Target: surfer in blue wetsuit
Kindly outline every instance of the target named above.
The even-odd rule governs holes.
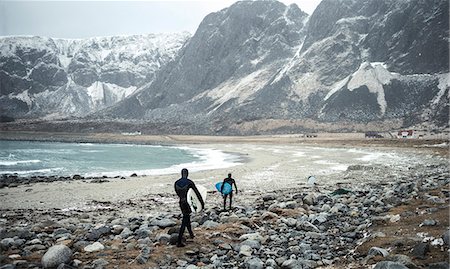
[[[204,208],[204,202],[197,188],[192,180],[188,179],[188,170],[185,168],[181,170],[181,178],[176,181],[174,185],[177,194],[179,198],[179,202],[182,213],[183,216],[178,238],[177,247],[182,247],[186,246],[182,242],[183,234],[186,227],[192,239],[194,236],[191,226],[190,216],[191,210],[187,200],[187,194],[189,189],[192,188],[196,194],[200,201],[200,202]]]
[[[224,179],[223,182],[221,189],[221,193],[223,193],[223,189],[225,184],[226,183],[230,184],[231,188],[231,192],[228,194],[223,195],[224,201],[224,212],[226,209],[226,201],[229,194],[230,199],[229,210],[231,210],[232,206],[233,188],[233,183],[236,190],[236,195],[238,192],[238,190],[235,181],[231,176],[232,176],[231,173],[229,173],[227,178]]]

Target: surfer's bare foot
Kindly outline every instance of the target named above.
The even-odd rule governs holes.
[[[190,236],[191,239],[194,239],[195,237],[194,233],[193,235],[192,233]]]
[[[185,244],[181,243],[177,243],[177,247],[185,247]]]

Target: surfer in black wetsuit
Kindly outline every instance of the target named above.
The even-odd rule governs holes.
[[[197,188],[193,182],[188,177],[188,170],[185,168],[181,170],[181,178],[176,181],[174,185],[176,193],[179,197],[179,202],[182,213],[183,216],[178,238],[177,247],[182,247],[186,246],[182,242],[183,234],[186,227],[191,237],[191,238],[195,238],[191,227],[190,216],[191,210],[187,200],[187,194],[189,189],[192,188],[201,202],[203,209],[204,207],[204,202]]]
[[[227,183],[231,185],[231,192],[228,194],[223,195],[224,199],[224,212],[226,209],[226,200],[229,194],[230,200],[229,209],[230,211],[232,206],[233,188],[233,183],[236,190],[236,195],[238,192],[238,190],[235,181],[231,176],[232,176],[231,173],[229,173],[227,178],[224,179],[223,182],[221,189],[221,193],[223,193],[223,189],[226,182]]]

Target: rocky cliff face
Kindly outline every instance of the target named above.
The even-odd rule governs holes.
[[[334,125],[351,122],[364,124],[370,122],[386,123],[382,128],[397,128],[426,122],[433,126],[448,126],[448,100],[449,92],[448,69],[448,1],[384,1],[324,0],[309,18],[294,5],[288,7],[276,2],[238,2],[229,8],[206,17],[195,34],[178,56],[153,82],[138,93],[108,110],[103,116],[112,117],[129,117],[163,123],[169,131],[185,133],[197,132],[208,133],[252,133],[260,130],[242,130],[252,122],[272,120],[282,122],[266,132],[284,131],[303,127],[289,122],[307,120]]]
[[[0,37],[0,87],[1,93],[0,102],[3,115],[15,117],[59,117],[82,116],[114,104],[128,96],[141,86],[152,81],[156,72],[169,61],[173,59],[177,52],[190,36],[186,33],[157,35],[105,37],[80,40],[70,40],[39,37]]]
[[[448,126],[449,83],[448,48],[449,44],[448,1],[442,0],[429,1],[421,0],[323,0],[312,15],[308,16],[295,5],[288,6],[274,1],[237,2],[228,8],[206,16],[197,31],[168,63],[156,72],[153,79],[131,72],[101,72],[80,60],[73,61],[71,72],[53,67],[52,76],[31,78],[29,83],[50,80],[53,85],[64,84],[64,71],[74,74],[69,81],[85,87],[100,79],[103,83],[117,83],[122,86],[142,85],[121,101],[91,115],[89,119],[104,120],[131,119],[156,125],[154,132],[172,133],[235,134],[268,133],[298,131],[308,129],[342,130],[344,125],[347,130],[359,129],[372,123],[383,129],[418,126],[442,128]],[[12,68],[18,72],[24,72],[19,68]]]

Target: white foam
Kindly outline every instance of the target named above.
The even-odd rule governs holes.
[[[1,171],[2,174],[9,174],[26,175],[36,174],[40,173],[45,174],[53,173],[57,171],[63,170],[63,168],[47,168],[43,169],[32,170],[20,171]]]
[[[219,150],[213,149],[208,149],[185,147],[174,147],[179,149],[186,150],[199,159],[199,161],[195,161],[187,163],[176,164],[166,168],[126,171],[102,172],[95,172],[89,173],[85,176],[96,176],[100,175],[111,176],[129,176],[134,173],[138,175],[155,175],[178,174],[182,168],[187,168],[191,172],[195,172],[207,170],[221,169],[233,167],[241,164],[237,156],[225,153]]]
[[[20,164],[37,163],[41,162],[41,160],[26,160],[20,161],[4,160],[0,160],[0,166],[14,166]]]

